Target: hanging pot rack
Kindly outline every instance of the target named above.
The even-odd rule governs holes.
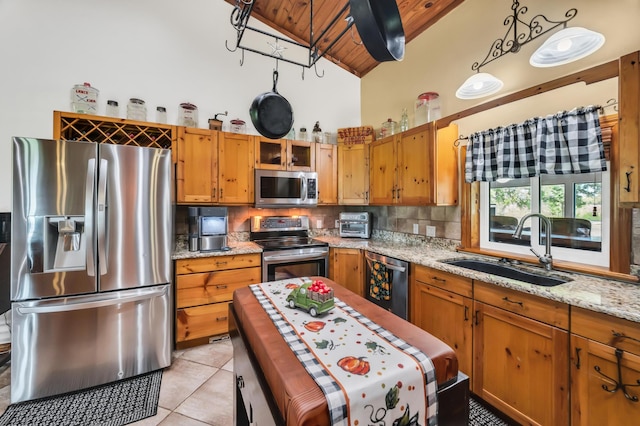
[[[276,35],[248,25],[256,0],[237,0],[230,16],[231,24],[236,31],[236,40],[233,49],[226,40],[224,45],[231,53],[241,49],[242,53],[240,64],[243,65],[245,51],[256,53],[276,60],[276,68],[279,61],[283,61],[302,67],[304,79],[304,69],[313,67],[318,77],[324,77],[324,71],[320,75],[317,70],[317,62],[326,55],[347,32],[351,31],[352,42],[357,45],[363,44],[372,57],[380,62],[401,60],[404,55],[405,38],[399,11],[395,0],[347,0],[344,5],[322,30],[316,35],[314,23],[314,0],[308,0],[309,16],[309,43],[305,44]],[[271,52],[263,51],[244,43],[244,37],[247,32],[265,36],[274,42],[266,42],[272,48]],[[306,50],[306,60],[287,58],[283,53],[288,47]],[[338,34],[324,46],[325,38],[333,29]],[[354,24],[358,31],[361,41],[355,40],[353,28]],[[343,26],[338,26],[341,21]],[[322,41],[323,47],[319,47]]]
[[[238,49],[242,50],[242,56],[240,64],[243,65],[245,50],[254,53],[303,67],[303,78],[304,76],[304,69],[314,67],[316,74],[320,78],[324,76],[324,71],[320,75],[317,70],[316,64],[340,39],[346,33],[352,28],[354,22],[351,16],[346,17],[346,26],[327,46],[324,50],[320,50],[318,43],[330,29],[334,27],[349,7],[349,2],[337,13],[326,27],[315,37],[313,20],[314,0],[309,0],[310,18],[310,41],[308,45],[276,35],[248,25],[248,22],[255,4],[255,0],[237,0],[230,17],[231,24],[237,32],[235,47],[230,48],[227,40],[224,45],[230,52],[234,52]],[[270,53],[259,50],[242,43],[246,31],[257,33],[272,38],[275,43],[268,43],[273,51]],[[307,62],[303,62],[293,59],[286,58],[282,53],[288,46],[292,46],[308,50]]]

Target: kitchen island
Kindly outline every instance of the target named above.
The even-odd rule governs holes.
[[[235,291],[230,311],[231,325],[230,332],[234,348],[234,372],[236,376],[236,424],[248,424],[257,419],[261,422],[292,425],[330,425],[326,398],[321,390],[296,357],[250,289],[243,288]],[[438,419],[440,425],[466,424],[468,417],[469,386],[467,377],[458,371],[457,359],[452,349],[428,333],[325,278],[320,278],[335,290],[335,296],[375,323],[383,325],[385,329],[419,349],[430,358],[434,365],[438,390]]]

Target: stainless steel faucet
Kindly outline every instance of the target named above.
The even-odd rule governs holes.
[[[540,263],[544,265],[545,269],[549,271],[553,269],[553,261],[551,253],[551,230],[552,226],[549,218],[542,214],[538,213],[530,213],[521,218],[513,234],[513,238],[520,239],[523,229],[524,223],[528,218],[536,216],[540,218],[545,227],[545,254],[542,256],[532,248],[530,248],[531,252],[537,257]]]

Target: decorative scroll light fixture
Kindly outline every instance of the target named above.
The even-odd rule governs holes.
[[[467,79],[456,92],[456,97],[463,99],[472,99],[484,97],[498,92],[503,86],[503,82],[489,73],[479,73],[480,68],[508,53],[517,53],[524,45],[561,26],[566,27],[552,36],[532,55],[530,61],[531,65],[538,67],[548,67],[562,65],[585,57],[599,49],[604,43],[604,35],[579,27],[566,28],[567,23],[577,15],[577,9],[573,8],[568,10],[565,14],[565,20],[553,21],[540,14],[536,15],[527,23],[520,18],[529,10],[526,6],[521,6],[519,1],[513,0],[512,8],[512,15],[507,16],[504,21],[504,25],[508,27],[505,36],[494,41],[488,53],[482,62],[475,62],[471,68],[478,73]]]

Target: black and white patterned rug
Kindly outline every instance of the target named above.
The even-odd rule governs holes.
[[[497,416],[481,403],[472,397],[469,397],[469,426],[509,426],[509,424]]]
[[[19,403],[10,405],[0,419],[0,426],[34,426],[38,425],[57,426],[84,426],[88,425],[103,426],[120,426],[156,415],[162,375],[162,369],[131,378],[85,390],[58,396]]]

